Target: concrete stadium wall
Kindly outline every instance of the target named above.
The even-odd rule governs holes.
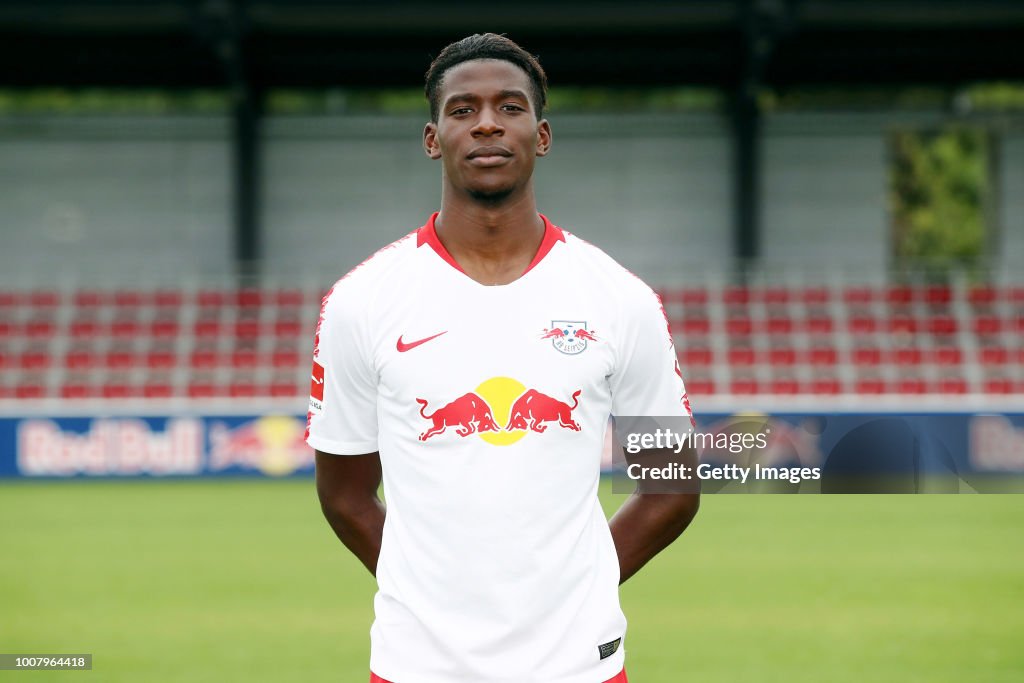
[[[35,117],[22,119],[0,118],[0,233],[4,242],[0,254],[0,282],[12,286],[49,286],[64,279],[109,284],[165,279],[172,282],[190,274],[231,272],[228,124],[224,119],[158,117],[147,119]]]
[[[762,171],[762,256],[765,266],[803,271],[819,269],[822,273],[838,270],[879,277],[890,263],[886,188],[887,178],[886,140],[883,124],[875,117],[804,115],[785,114],[768,117],[765,123]]]
[[[999,194],[1001,233],[999,237],[997,255],[998,263],[1011,273],[1015,273],[1018,281],[1024,265],[1024,133],[1018,132],[1004,137],[1001,142],[1001,185]]]
[[[661,282],[673,280],[682,266],[730,262],[729,143],[720,122],[709,117],[565,117],[553,120],[554,144],[550,155],[538,161],[536,181],[539,209],[556,223],[599,246],[644,277]],[[276,275],[314,271],[342,274],[380,247],[418,227],[440,206],[440,163],[427,160],[421,148],[421,118],[350,117],[345,119],[276,119],[266,127],[265,208],[267,271]]]

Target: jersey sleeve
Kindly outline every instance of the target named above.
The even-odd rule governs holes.
[[[377,374],[372,365],[364,312],[357,292],[337,286],[325,297],[318,323],[314,349],[306,440],[313,448],[325,453],[339,455],[357,455],[376,452],[378,448],[377,395]]]
[[[685,416],[693,419],[669,326],[660,298],[645,284],[641,290],[624,302],[622,317],[623,325],[619,334],[616,366],[609,380],[612,394],[612,414],[618,416]]]

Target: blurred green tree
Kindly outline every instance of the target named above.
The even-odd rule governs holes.
[[[892,226],[894,265],[900,270],[924,271],[930,279],[945,279],[951,270],[962,268],[973,271],[985,265],[986,225],[989,187],[989,157],[991,144],[987,132],[981,127],[953,126],[942,130],[906,130],[895,133],[892,140],[889,198]]]

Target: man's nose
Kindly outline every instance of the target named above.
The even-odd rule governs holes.
[[[481,112],[472,131],[473,135],[484,136],[499,134],[503,133],[503,128],[495,112],[485,107]]]

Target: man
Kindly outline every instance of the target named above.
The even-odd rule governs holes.
[[[682,532],[697,511],[697,495],[633,494],[608,524],[597,499],[601,453],[609,415],[689,415],[684,388],[661,303],[649,288],[599,250],[559,228],[536,211],[532,178],[535,161],[551,149],[551,128],[543,116],[547,79],[537,60],[505,37],[484,33],[445,47],[425,75],[431,118],[422,135],[426,154],[442,163],[442,208],[415,232],[386,247],[337,282],[324,301],[315,345],[308,443],[316,449],[317,486],[324,513],[339,538],[377,578],[376,619],[371,630],[371,681],[406,683],[625,683],[623,639],[626,627],[616,588]],[[376,496],[382,477],[388,506]]]

